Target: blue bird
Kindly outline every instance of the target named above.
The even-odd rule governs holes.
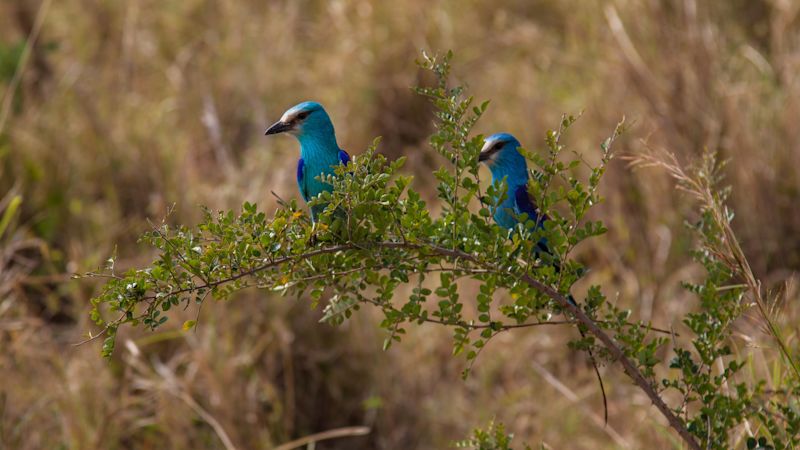
[[[526,221],[533,221],[540,229],[549,218],[540,212],[528,191],[529,172],[526,159],[519,151],[521,144],[513,135],[506,133],[498,133],[487,137],[477,159],[488,166],[492,175],[492,183],[498,186],[505,180],[507,187],[507,196],[497,207],[493,215],[495,222],[502,227],[510,230],[515,228],[520,221],[522,214],[528,215]],[[560,262],[554,256],[547,245],[547,240],[543,237],[537,244],[535,251],[537,256],[547,253],[557,272],[561,270]],[[603,382],[591,349],[588,349],[589,355],[602,393],[606,424],[608,420],[607,401]],[[568,294],[567,300],[573,305],[578,306],[572,294]],[[579,327],[580,335],[585,339],[585,332]],[[496,197],[493,202],[498,202]]]
[[[266,130],[265,135],[271,135],[286,132],[295,136],[300,143],[300,157],[297,168],[297,181],[301,196],[307,202],[321,193],[333,189],[330,184],[317,179],[320,175],[324,176],[333,175],[335,166],[342,164],[346,165],[350,160],[350,156],[338,146],[332,121],[322,105],[316,102],[306,101],[293,106],[284,113],[280,119]],[[326,205],[316,205],[311,208],[312,221],[316,222],[318,216],[324,209]]]
[[[485,138],[484,145],[479,154],[479,161],[487,165],[492,174],[492,182],[497,188],[504,179],[507,187],[505,199],[498,205],[493,215],[495,222],[502,227],[510,230],[516,227],[523,213],[527,215],[527,220],[535,223],[537,227],[542,227],[547,219],[545,215],[541,214],[528,192],[529,172],[525,158],[519,151],[521,144],[513,135],[506,133],[497,133]],[[546,253],[552,256],[544,238],[538,242],[536,250],[537,254]]]

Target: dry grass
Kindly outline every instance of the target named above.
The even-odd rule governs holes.
[[[573,330],[536,330],[503,335],[493,341],[466,383],[459,379],[462,362],[451,357],[448,334],[430,326],[416,329],[404,344],[383,353],[373,314],[366,311],[338,330],[319,325],[307,302],[249,293],[229,303],[205,305],[197,333],[167,332],[155,335],[122,335],[117,359],[106,364],[95,346],[71,347],[88,329],[88,299],[96,286],[68,281],[69,274],[99,266],[118,244],[121,266],[133,266],[146,260],[134,237],[175,203],[171,222],[193,222],[199,204],[231,209],[248,200],[273,209],[272,189],[285,197],[294,195],[295,142],[262,137],[263,128],[292,103],[313,98],[325,104],[336,124],[341,145],[356,154],[377,135],[384,136],[383,152],[407,156],[418,187],[432,196],[430,170],[441,162],[425,146],[431,112],[407,87],[424,81],[412,63],[420,48],[456,50],[456,73],[477,97],[494,100],[479,131],[511,131],[533,149],[564,112],[586,111],[567,143],[592,160],[597,145],[624,113],[637,124],[619,144],[628,152],[639,152],[643,138],[652,146],[668,148],[685,162],[710,146],[731,160],[727,180],[733,187],[734,227],[754,272],[770,291],[786,292],[786,305],[798,299],[796,285],[787,284],[800,264],[800,174],[800,35],[796,2],[738,0],[729,2],[663,1],[443,1],[435,2],[167,0],[115,2],[72,0],[50,3],[38,40],[32,48],[0,142],[0,197],[15,188],[24,197],[18,216],[0,242],[0,255],[19,242],[40,242],[44,245],[19,251],[0,270],[0,448],[226,448],[269,448],[302,436],[346,426],[370,426],[370,435],[327,441],[316,448],[440,448],[496,416],[523,441],[558,448],[665,448],[678,446],[647,401],[616,369],[605,369],[610,403],[610,428],[596,424],[600,401],[590,366],[565,348]],[[681,225],[691,206],[664,173],[631,171],[617,161],[602,184],[607,201],[596,213],[611,228],[608,235],[578,249],[578,257],[593,269],[574,292],[598,282],[613,300],[666,327],[695,305],[677,281],[702,275],[685,254],[692,242]],[[0,56],[26,39],[34,28],[39,1],[11,0],[0,4]],[[795,347],[799,309],[786,306],[780,316],[789,345]],[[771,372],[776,353],[768,347],[754,353],[753,372]],[[756,329],[741,325],[741,349],[765,343]],[[4,95],[11,80],[0,57],[0,81]]]

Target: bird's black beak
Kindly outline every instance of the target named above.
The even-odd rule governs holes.
[[[489,152],[483,152],[479,153],[478,161],[480,162],[484,162],[488,160],[490,156]]]
[[[294,127],[289,123],[278,121],[272,125],[265,131],[265,135],[270,135],[285,132],[290,130]]]

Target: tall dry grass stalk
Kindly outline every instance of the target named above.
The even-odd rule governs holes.
[[[800,371],[777,323],[776,299],[770,303],[763,297],[761,281],[756,278],[732,228],[733,213],[725,203],[729,190],[721,185],[725,161],[718,161],[717,155],[714,151],[706,150],[699,163],[688,172],[680,165],[675,155],[665,150],[656,150],[645,145],[645,151],[628,157],[631,167],[638,168],[654,167],[663,170],[676,181],[678,189],[693,197],[700,204],[700,210],[710,215],[723,238],[716,240],[707,239],[702,243],[704,249],[714,254],[727,265],[734,277],[738,278],[747,286],[751,301],[757,308],[766,328],[779,347],[784,359],[793,372],[795,377],[800,381]]]

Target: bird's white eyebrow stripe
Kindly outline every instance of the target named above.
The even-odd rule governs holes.
[[[492,147],[497,140],[496,138],[487,138],[481,150],[481,152],[483,152]]]
[[[287,123],[294,119],[297,114],[297,111],[288,110],[290,111],[286,111],[280,119],[280,122]]]
[[[487,156],[491,156],[500,151],[501,146],[496,145],[499,142],[503,142],[502,138],[497,137],[497,138],[487,140],[480,152],[482,154]]]
[[[293,120],[295,120],[298,115],[304,111],[300,106],[301,105],[297,105],[291,108],[284,113],[280,120],[282,122],[287,123]]]

